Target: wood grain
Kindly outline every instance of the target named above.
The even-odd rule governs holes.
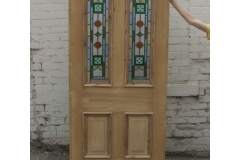
[[[111,59],[112,63],[112,77],[113,83],[112,81],[113,87],[123,87],[124,83],[124,28],[125,16],[124,18],[125,10],[125,1],[123,0],[113,0],[113,13],[112,24],[113,22],[112,49],[113,55]]]
[[[126,141],[125,152],[126,155],[125,158],[151,158],[152,148],[152,114],[154,113],[141,113],[137,112],[127,113],[125,112],[126,123],[126,127],[125,131],[126,136],[125,141]]]
[[[127,47],[126,37],[128,37],[128,33],[129,0],[110,0],[109,11],[109,24],[111,27],[109,35],[110,49],[110,57],[109,83],[94,84],[86,84],[86,34],[86,1],[73,0],[69,0],[69,96],[70,118],[70,160],[81,160],[85,157],[89,160],[103,159],[122,160],[128,160],[136,158],[139,160],[143,160],[147,158],[153,160],[165,160],[165,132],[166,114],[168,51],[168,24],[169,0],[152,0],[151,41],[151,53],[150,84],[127,84],[127,71],[126,56],[128,52]],[[126,125],[126,115],[133,115],[138,118],[132,120],[130,125]],[[91,123],[87,123],[83,115],[90,116]],[[133,147],[139,142],[135,139],[141,139],[140,144],[137,148]],[[129,147],[126,137],[131,137]],[[84,137],[89,134],[91,138],[86,140]],[[99,137],[105,137],[102,141]],[[99,131],[99,135],[96,135],[97,131]],[[138,151],[142,153],[138,156]],[[144,132],[146,127],[148,131]],[[98,145],[97,141],[101,141]],[[141,132],[141,135],[136,134]],[[146,138],[148,141],[146,145]],[[108,117],[109,113],[111,118]],[[99,147],[101,151],[98,151]]]
[[[152,149],[153,160],[165,160],[165,132],[166,120],[166,116],[167,84],[167,80],[168,58],[168,45],[169,11],[169,0],[155,0],[153,5],[155,13],[154,12],[155,22],[155,39],[154,54],[153,61],[154,59],[153,68],[153,81],[154,85],[153,100],[153,110],[154,114],[153,119],[153,151]]]
[[[82,134],[83,136],[82,127],[82,106],[81,108],[82,100],[82,81],[83,73],[82,75],[83,61],[82,63],[83,56],[82,52],[83,48],[83,33],[82,24],[84,12],[83,9],[83,1],[75,0],[69,0],[69,90],[70,124],[70,160],[78,160],[83,157],[82,150]]]
[[[83,147],[84,158],[111,158],[111,128],[112,128],[111,124],[112,120],[111,117],[111,113],[107,112],[84,112],[83,128],[84,132],[84,138],[83,136],[84,142],[84,149]]]
[[[124,127],[124,114],[121,112],[114,112],[113,115],[113,119],[112,123],[113,127],[112,136],[112,156],[114,160],[120,158],[124,158],[125,148],[124,140],[125,136]]]

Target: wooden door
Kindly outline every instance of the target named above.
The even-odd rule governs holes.
[[[70,156],[71,160],[94,159],[104,159],[121,160],[140,159],[165,160],[165,139],[167,76],[168,30],[168,14],[169,0],[69,0],[69,77],[70,131]]]

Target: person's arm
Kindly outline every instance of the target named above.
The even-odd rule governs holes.
[[[197,19],[188,11],[179,4],[177,0],[170,0],[170,2],[173,6],[179,13],[189,24],[194,26],[199,29],[207,33],[207,24],[206,24],[203,22]]]

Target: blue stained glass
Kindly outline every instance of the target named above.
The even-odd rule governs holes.
[[[110,0],[106,0],[106,9],[109,9],[109,4],[108,1]]]
[[[151,10],[148,10],[148,21],[151,21]]]
[[[105,50],[106,44],[104,43],[106,43],[104,38],[103,42],[102,47],[103,45],[102,49]]]
[[[90,58],[90,63],[92,67],[92,59],[93,57],[91,53]]]
[[[129,70],[131,73],[132,69],[132,62],[133,61],[129,60]]]
[[[132,13],[130,13],[130,24],[132,24]]]
[[[93,53],[93,49],[90,47],[90,52],[92,56]],[[90,41],[90,45],[91,47],[93,45],[92,41],[91,43]]]
[[[148,55],[147,60],[147,68],[151,67],[150,66],[150,57]]]
[[[88,1],[88,13],[90,13],[90,1]]]
[[[108,46],[107,44],[105,50],[106,56],[108,56]]]
[[[90,29],[91,31],[93,27],[91,26],[93,25],[92,20],[92,14],[90,14],[90,18],[91,16],[90,21]]]

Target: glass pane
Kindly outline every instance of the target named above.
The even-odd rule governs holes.
[[[88,12],[87,17],[88,21],[87,34],[88,32],[87,43],[87,47],[88,45],[87,52],[87,69],[88,75],[87,82],[107,82],[108,78],[108,24],[108,4],[109,0],[88,0]]]
[[[130,23],[129,21],[130,27],[129,34],[130,38],[129,43],[129,82],[132,83],[149,83],[149,78],[150,56],[150,38],[151,6],[151,0],[130,0]]]

